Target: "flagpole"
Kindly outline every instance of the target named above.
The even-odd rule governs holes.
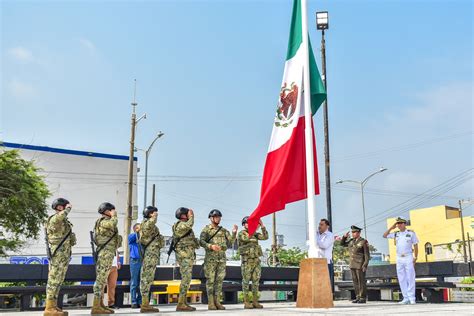
[[[307,19],[307,0],[301,0],[302,41],[304,57],[304,67],[303,71],[304,75],[303,79],[304,85],[304,102],[305,124],[305,144],[306,168],[307,190],[308,228],[309,245],[308,254],[309,258],[318,258],[318,253],[316,245],[316,222],[315,199],[314,165],[313,148],[312,112],[311,107],[311,94],[309,68],[309,53]]]

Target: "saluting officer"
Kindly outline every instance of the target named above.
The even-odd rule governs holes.
[[[113,314],[115,310],[106,307],[103,301],[103,293],[114,258],[122,242],[122,238],[118,233],[118,222],[117,213],[114,205],[108,202],[104,202],[99,206],[98,211],[101,216],[96,222],[94,228],[94,233],[97,252],[96,273],[96,279],[93,288],[94,296],[93,305],[91,310],[91,314]]]
[[[148,206],[143,212],[144,219],[141,225],[140,238],[139,240],[143,250],[143,259],[140,280],[140,289],[142,298],[141,313],[150,313],[159,312],[159,309],[150,306],[149,299],[150,289],[154,279],[156,267],[160,259],[160,250],[164,245],[164,239],[156,225],[158,213],[158,209],[153,206]]]
[[[199,248],[199,240],[195,237],[193,229],[194,221],[194,215],[193,210],[185,207],[181,207],[176,210],[175,216],[179,220],[172,226],[173,238],[173,242],[175,246],[175,250],[176,260],[180,268],[181,280],[178,301],[176,311],[195,311],[195,308],[187,304],[186,296],[192,279],[192,268],[195,262],[196,258],[195,250]]]
[[[261,228],[261,232],[256,232],[252,235],[249,235],[248,230],[248,220],[249,216],[245,216],[242,220],[242,226],[245,228],[238,233],[238,250],[241,256],[242,286],[244,305],[245,310],[255,308],[260,309],[264,307],[258,302],[259,285],[261,274],[261,260],[260,258],[263,254],[261,246],[258,243],[259,240],[267,240],[269,236],[268,232],[261,219],[259,222],[259,227]],[[250,281],[252,282],[252,303],[250,303],[249,295]]]
[[[366,280],[365,276],[370,257],[368,243],[365,239],[360,236],[360,233],[362,229],[354,225],[351,225],[352,238],[348,240],[349,232],[344,235],[341,241],[341,245],[349,248],[350,261],[349,265],[351,272],[356,298],[352,303],[366,303],[367,289]]]
[[[46,235],[48,243],[47,246],[49,249],[49,267],[46,291],[46,306],[44,312],[44,316],[67,316],[69,312],[63,312],[57,305],[57,301],[60,287],[64,280],[67,271],[71,256],[72,248],[76,243],[76,239],[75,235],[72,231],[72,226],[67,217],[70,212],[72,207],[69,201],[63,198],[58,198],[52,202],[52,209],[55,210],[55,214],[51,215],[48,219],[45,226],[46,230]]]
[[[395,220],[397,221],[382,235],[385,238],[395,239],[397,257],[396,262],[397,275],[403,298],[400,304],[416,304],[415,296],[416,286],[415,280],[416,276],[415,271],[415,265],[418,254],[418,243],[419,241],[415,232],[410,230],[406,229],[407,220],[403,218],[399,217]],[[400,230],[391,234],[391,232],[396,227]]]
[[[220,302],[223,284],[226,272],[226,250],[234,244],[236,237],[238,227],[235,224],[231,235],[228,230],[219,225],[222,217],[222,213],[219,210],[215,209],[210,211],[208,217],[212,223],[204,227],[200,235],[200,245],[204,248],[206,252],[203,266],[206,278],[206,287],[208,299],[208,310],[224,310],[225,308]]]

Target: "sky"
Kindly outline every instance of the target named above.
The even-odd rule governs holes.
[[[258,203],[261,177],[270,137],[287,48],[292,1],[20,1],[2,0],[1,5],[1,73],[0,140],[11,142],[128,155],[133,81],[137,80],[137,114],[148,114],[137,126],[136,147],[146,148],[160,130],[166,134],[154,145],[149,162],[149,188],[155,182],[162,232],[169,233],[175,209],[180,206],[192,207],[197,215],[196,232],[206,224],[208,211],[216,207],[223,212],[223,224],[229,228],[254,210]],[[386,228],[386,217],[407,216],[410,208],[445,204],[456,207],[457,200],[472,197],[473,139],[473,7],[472,1],[346,0],[320,1],[310,0],[308,7],[310,36],[319,67],[321,33],[315,28],[315,11],[328,11],[330,24],[326,35],[333,230],[340,235],[353,224],[362,225],[361,193],[357,186],[349,183],[335,184],[338,179],[360,180],[383,166],[389,170],[373,177],[366,186],[365,201],[369,242],[382,251],[388,251],[387,241],[380,237]],[[277,214],[277,231],[285,236],[285,245],[305,248],[307,235],[305,202],[296,202]],[[326,217],[322,111],[315,115],[321,195],[316,198],[316,218]],[[139,151],[139,204],[142,209],[144,157]],[[271,228],[271,216],[263,220]],[[465,212],[472,215],[472,207]]]

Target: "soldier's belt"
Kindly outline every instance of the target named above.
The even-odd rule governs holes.
[[[401,254],[398,256],[402,257],[405,257],[412,256],[412,253],[407,253],[405,254]]]

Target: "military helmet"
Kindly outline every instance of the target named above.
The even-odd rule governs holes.
[[[180,220],[182,215],[187,215],[189,211],[189,209],[185,207],[181,207],[177,209],[175,213],[175,217]]]
[[[245,216],[242,220],[242,226],[244,226],[248,221],[249,216]]]
[[[212,209],[214,210],[211,210],[208,216],[208,218],[214,217],[215,216],[222,217],[222,213],[218,210],[216,209]]]
[[[67,199],[63,198],[58,198],[54,200],[52,204],[52,209],[56,210],[58,206],[63,206],[64,208],[67,204],[71,204],[70,203]]]
[[[152,206],[147,206],[143,212],[143,214],[144,218],[148,218],[150,217],[152,213],[157,212],[158,212],[158,209],[156,207]]]
[[[114,210],[115,208],[116,207],[112,204],[108,202],[104,202],[99,206],[98,211],[100,214],[104,214],[107,211]]]

